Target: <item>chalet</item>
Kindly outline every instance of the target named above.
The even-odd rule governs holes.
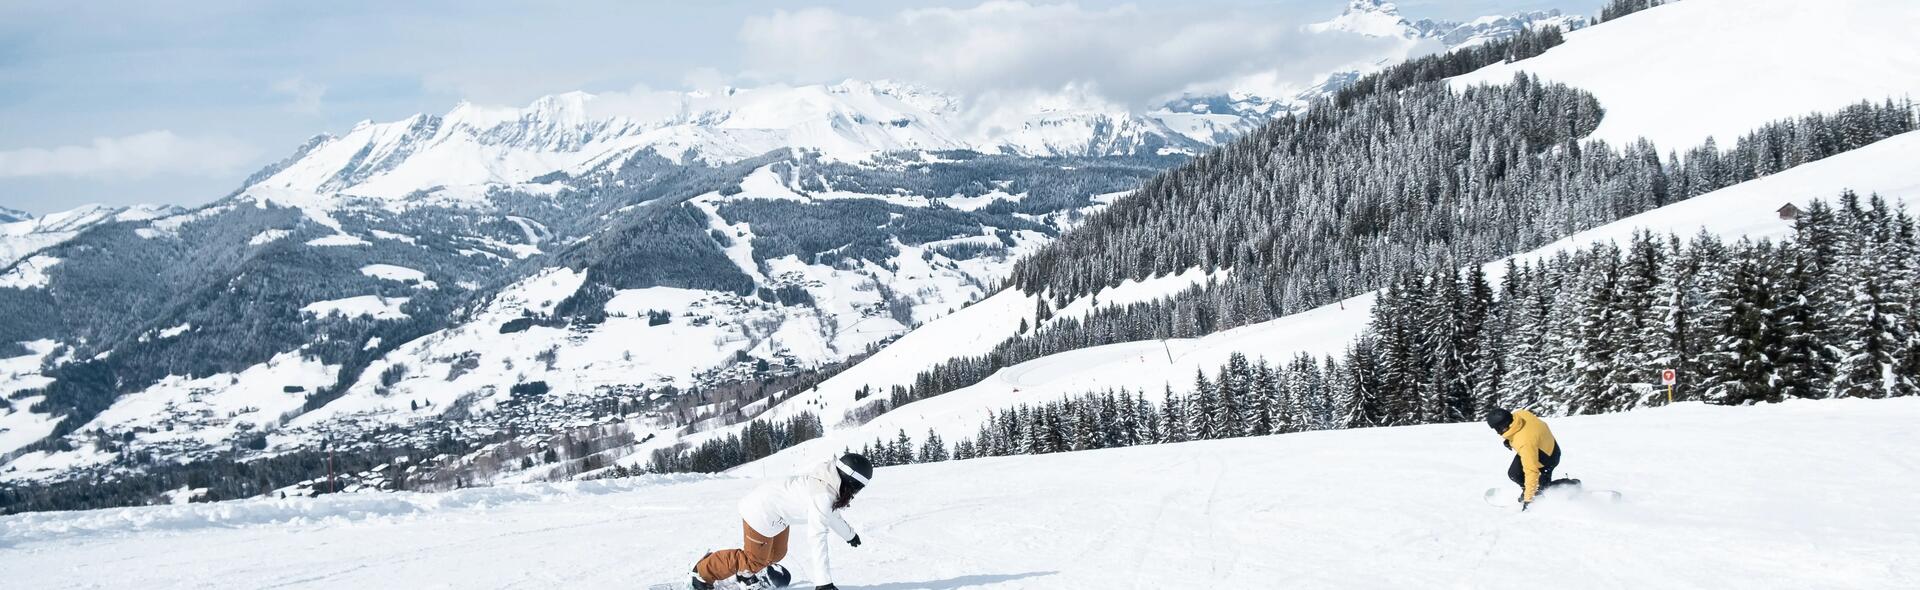
[[[1787,203],[1777,210],[1780,219],[1785,220],[1796,220],[1803,210],[1792,203]]]

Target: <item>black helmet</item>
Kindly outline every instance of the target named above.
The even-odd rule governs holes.
[[[1507,410],[1495,407],[1489,410],[1486,415],[1486,423],[1497,433],[1504,434],[1507,429],[1511,426],[1513,418],[1511,413]]]
[[[848,507],[855,495],[863,489],[871,479],[873,469],[870,461],[862,455],[855,453],[847,453],[834,462],[834,467],[839,476],[838,494],[833,506],[836,510]]]
[[[847,453],[839,458],[835,463],[835,467],[840,476],[842,489],[851,489],[857,491],[865,487],[871,479],[873,472],[872,464],[867,457],[856,453]]]

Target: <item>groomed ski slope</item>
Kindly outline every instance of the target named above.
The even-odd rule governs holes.
[[[1888,400],[1799,401],[1756,407],[1677,406],[1551,421],[1566,450],[1561,472],[1626,493],[1622,505],[1543,500],[1527,513],[1482,502],[1481,491],[1502,484],[1510,454],[1483,425],[1463,424],[1321,432],[1029,457],[994,458],[881,469],[847,515],[866,543],[856,549],[835,543],[836,582],[847,590],[1202,588],[1920,588],[1920,467],[1910,453],[1920,446],[1920,397]],[[436,495],[383,494],[19,515],[0,518],[0,568],[11,588],[632,588],[674,580],[706,550],[739,542],[735,504],[756,479],[675,477],[475,489]],[[805,543],[795,543],[787,561],[806,577]]]

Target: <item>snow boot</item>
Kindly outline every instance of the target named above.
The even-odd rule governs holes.
[[[698,563],[697,561],[695,567],[690,570],[689,580],[686,586],[686,590],[714,590],[714,584],[705,581],[698,571]],[[706,558],[703,556],[702,561]]]

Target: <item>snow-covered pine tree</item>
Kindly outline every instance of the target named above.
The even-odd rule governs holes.
[[[1248,422],[1244,431],[1246,435],[1264,435],[1272,432],[1275,391],[1273,369],[1266,359],[1262,358],[1253,366],[1246,403],[1246,415]]]
[[[1219,438],[1225,430],[1222,423],[1223,413],[1220,408],[1219,395],[1216,385],[1207,378],[1204,370],[1196,370],[1194,391],[1189,395],[1187,408],[1188,434],[1193,440],[1209,440]]]
[[[1138,418],[1137,425],[1132,444],[1152,444],[1158,442],[1163,438],[1164,434],[1161,430],[1161,422],[1159,418],[1159,414],[1155,412],[1147,398],[1147,395],[1144,390],[1134,397],[1135,413]]]
[[[1384,424],[1387,418],[1386,409],[1381,401],[1379,393],[1381,387],[1377,358],[1376,339],[1372,336],[1363,334],[1347,351],[1347,361],[1344,366],[1349,375],[1348,382],[1353,400],[1349,403],[1352,410],[1345,423],[1345,427],[1370,427]]]
[[[1244,354],[1235,352],[1230,354],[1228,362],[1221,370],[1218,381],[1219,397],[1217,423],[1217,438],[1238,438],[1252,431],[1253,425],[1259,421],[1249,415],[1247,399],[1250,393],[1253,375],[1252,366]]]
[[[923,442],[918,459],[919,463],[928,463],[946,461],[949,457],[947,448],[944,442],[934,430],[930,428]]]
[[[1896,390],[1894,371],[1907,339],[1900,332],[1905,317],[1904,300],[1909,294],[1889,291],[1899,281],[1897,268],[1904,266],[1892,260],[1892,249],[1875,235],[1886,233],[1875,230],[1876,219],[1885,220],[1885,214],[1861,207],[1857,194],[1843,193],[1841,216],[1847,228],[1846,247],[1839,264],[1840,274],[1849,278],[1848,296],[1835,323],[1838,333],[1835,343],[1839,357],[1833,380],[1829,386],[1829,396],[1878,398],[1891,396]]]
[[[912,440],[904,429],[900,429],[890,449],[891,464],[909,464],[915,462],[915,447]]]
[[[1659,297],[1664,281],[1662,274],[1666,267],[1668,255],[1659,239],[1647,232],[1636,231],[1625,253],[1611,315],[1617,322],[1615,337],[1620,347],[1608,378],[1616,410],[1625,410],[1654,404],[1664,398],[1663,388],[1656,387],[1659,372],[1663,367],[1661,316]]]
[[[1605,243],[1583,257],[1596,268],[1589,269],[1579,287],[1583,296],[1577,301],[1579,312],[1576,370],[1572,376],[1572,398],[1576,403],[1569,407],[1570,414],[1585,414],[1614,411],[1621,406],[1622,396],[1617,383],[1610,381],[1615,372],[1616,354],[1621,348],[1619,318],[1615,315],[1620,273],[1618,248]]]
[[[1467,395],[1462,391],[1464,383],[1463,356],[1460,319],[1461,293],[1457,272],[1449,266],[1427,277],[1423,296],[1415,297],[1416,329],[1419,333],[1418,348],[1424,370],[1419,385],[1420,409],[1418,419],[1419,423],[1443,423],[1463,420],[1465,412],[1458,405]],[[1451,265],[1450,261],[1439,264]]]
[[[1160,413],[1160,424],[1161,432],[1156,441],[1162,443],[1175,443],[1193,440],[1188,433],[1188,415],[1183,398],[1175,395],[1169,384],[1165,390]]]
[[[1772,257],[1771,246],[1742,243],[1735,247],[1736,255],[1722,283],[1715,286],[1715,305],[1725,311],[1715,314],[1723,323],[1716,328],[1717,336],[1705,359],[1710,382],[1704,393],[1707,400],[1720,404],[1733,405],[1780,401],[1780,391],[1775,385],[1776,366],[1772,357],[1781,347],[1771,314],[1776,306],[1773,300],[1775,288],[1760,257]]]
[[[1418,350],[1417,337],[1407,302],[1416,300],[1423,292],[1408,293],[1407,288],[1417,281],[1403,278],[1389,285],[1378,297],[1373,313],[1372,330],[1378,335],[1381,379],[1380,400],[1386,415],[1383,425],[1417,424],[1420,409],[1418,385],[1423,375]],[[1276,423],[1298,428],[1293,416],[1291,367],[1281,372],[1286,403],[1281,404],[1288,413]]]

